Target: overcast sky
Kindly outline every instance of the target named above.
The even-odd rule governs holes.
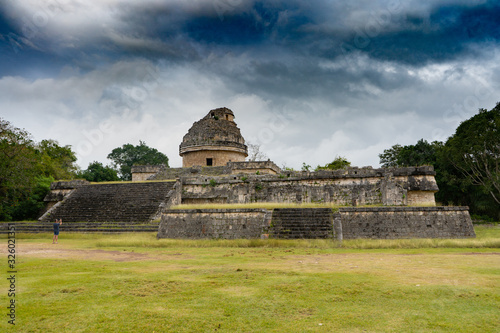
[[[492,109],[500,98],[500,2],[476,0],[364,0],[360,1],[294,0],[249,1],[245,0],[22,0],[2,0],[0,6],[0,117],[32,133],[36,141],[55,139],[62,145],[71,145],[78,156],[78,164],[85,169],[94,159],[108,165],[106,157],[113,149],[127,143],[138,144],[140,140],[166,154],[172,167],[182,166],[177,148],[190,126],[214,108],[226,106],[235,112],[235,120],[247,142],[261,145],[261,150],[280,166],[300,168],[303,161],[313,166],[330,162],[337,156],[344,156],[356,166],[379,166],[378,154],[395,144],[414,144],[420,139],[443,141],[453,133],[459,123],[477,113],[478,108]]]

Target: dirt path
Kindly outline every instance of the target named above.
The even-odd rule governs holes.
[[[69,259],[98,260],[111,260],[117,262],[122,262],[152,260],[184,259],[193,258],[192,256],[179,253],[140,253],[132,251],[120,250],[113,251],[96,249],[73,249],[65,248],[64,245],[47,243],[22,243],[17,246],[16,251],[19,257],[28,256],[40,258]],[[421,256],[418,254],[387,254],[383,255],[371,254],[345,254],[296,255],[288,256],[282,256],[280,259],[288,260],[302,264],[309,264],[328,263],[348,258],[351,268],[358,267],[352,265],[358,261],[377,258],[376,260],[380,260],[385,257],[396,257],[401,256],[410,257]],[[467,253],[454,253],[448,255],[455,256],[465,255],[468,256],[500,256],[499,252],[487,253],[473,252]],[[0,252],[7,254],[6,249],[2,249]]]
[[[146,253],[139,253],[128,251],[117,251],[95,250],[67,249],[57,244],[23,243],[18,246],[16,250],[19,256],[29,256],[41,258],[54,258],[63,259],[67,258],[72,259],[99,260],[111,260],[117,262],[151,260],[159,259]]]

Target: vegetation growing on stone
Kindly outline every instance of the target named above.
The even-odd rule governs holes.
[[[321,170],[334,170],[343,169],[351,166],[351,162],[350,162],[344,157],[340,156],[336,156],[334,160],[330,163],[329,163],[324,166],[317,166],[316,171]]]

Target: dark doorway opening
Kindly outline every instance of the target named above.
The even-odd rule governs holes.
[[[213,166],[213,159],[211,158],[207,158],[206,161],[206,165],[209,166]]]

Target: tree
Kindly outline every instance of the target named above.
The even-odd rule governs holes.
[[[334,170],[343,169],[348,167],[351,166],[351,162],[350,162],[344,157],[340,156],[336,156],[334,160],[330,163],[329,163],[324,166],[320,166],[318,165],[315,170],[317,171],[320,170]]]
[[[64,146],[60,146],[58,142],[54,140],[43,140],[35,146],[40,156],[40,160],[41,172],[46,176],[51,176],[58,180],[63,179],[70,179],[74,178],[75,174],[78,169],[75,163],[77,159],[75,154],[69,145]]]
[[[444,147],[444,154],[453,166],[462,173],[471,184],[482,187],[483,190],[490,195],[497,205],[500,205],[500,103],[498,103],[492,110],[480,109],[478,114],[460,124],[453,136],[449,138]]]
[[[436,141],[429,143],[425,140],[421,139],[414,145],[402,146],[397,144],[386,150],[381,154],[379,156],[382,167],[406,167],[410,166],[433,165],[436,163],[437,151],[442,148],[443,144],[442,142]]]
[[[64,178],[69,179],[73,178],[76,167],[74,163],[77,159],[69,146],[60,146],[55,140],[44,140],[38,144],[34,142],[29,132],[14,126],[9,122],[0,117],[0,220],[9,221],[15,219],[35,219],[46,204],[42,201],[49,190],[50,184],[55,178],[59,179]]]
[[[121,147],[116,148],[106,157],[111,160],[112,160],[114,167],[118,169],[122,180],[131,180],[132,177],[131,172],[131,167],[134,165],[164,165],[168,168],[168,157],[154,148],[148,147],[142,140],[138,146],[134,146],[131,144],[126,144]]]
[[[401,145],[397,144],[393,146],[389,149],[385,149],[383,153],[379,155],[381,166],[386,168],[391,167],[398,167],[399,165],[400,154],[403,148]]]
[[[109,166],[105,166],[99,162],[95,161],[90,163],[87,169],[77,174],[78,178],[83,178],[87,180],[93,182],[114,181],[118,181],[119,179],[118,175],[116,170]]]
[[[247,142],[248,150],[249,152],[248,161],[263,161],[267,159],[268,159],[267,155],[260,150],[260,145],[258,144],[253,144],[249,142]]]
[[[11,207],[9,212],[11,219],[16,221],[36,219],[39,215],[40,216],[47,204],[43,201],[45,197],[50,190],[50,186],[54,179],[53,177],[37,176],[36,179],[36,183],[32,190],[24,193],[21,201],[20,199],[17,204]]]
[[[0,220],[11,220],[14,212],[20,201],[22,201],[28,192],[29,194],[37,184],[37,174],[36,167],[38,160],[33,141],[30,134],[26,130],[15,127],[9,122],[0,117]]]

